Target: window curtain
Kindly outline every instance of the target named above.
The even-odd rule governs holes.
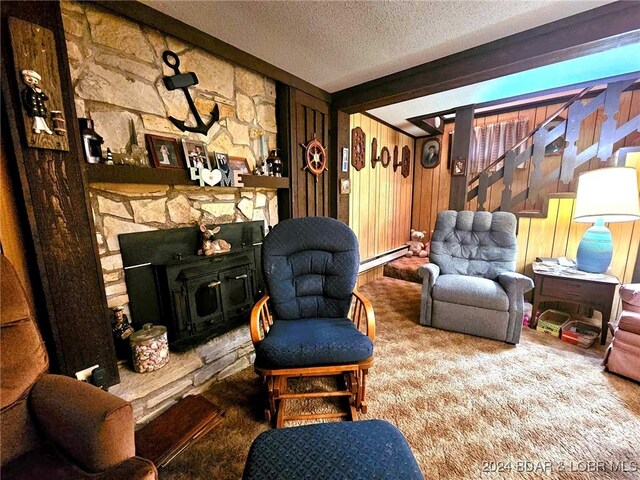
[[[529,128],[529,123],[528,118],[522,118],[511,121],[507,121],[474,127],[474,138],[469,168],[469,173],[476,173],[485,170],[489,165],[500,157],[520,141],[527,135]],[[518,153],[525,149],[525,144],[519,148]],[[497,164],[493,169],[501,167]]]

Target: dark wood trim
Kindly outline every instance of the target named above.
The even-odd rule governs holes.
[[[90,0],[90,2],[136,22],[161,31],[208,52],[269,77],[274,80],[294,87],[326,102],[331,103],[331,95],[324,90],[271,64],[178,20],[135,0],[114,1],[110,0]]]
[[[276,122],[278,127],[277,132],[277,144],[279,147],[279,154],[283,162],[283,176],[289,177],[289,189],[278,190],[277,196],[278,200],[278,219],[280,221],[292,218],[292,196],[294,176],[292,172],[291,121],[291,87],[280,82],[276,82]]]
[[[468,164],[471,148],[471,140],[474,122],[474,106],[467,106],[458,109],[456,116],[455,131],[457,132],[454,138],[453,145],[449,145],[452,150],[452,163],[451,172],[453,172],[453,162],[459,159],[465,161],[465,175],[455,176],[451,176],[449,205],[449,209],[459,211],[465,210],[467,202],[467,192]]]
[[[365,111],[361,113],[363,115],[375,121],[380,123],[393,130],[398,132],[411,138],[415,141],[417,137],[412,134],[405,131],[375,116],[370,113]],[[424,116],[427,118],[432,116]]]
[[[146,184],[169,185],[180,185],[195,184],[190,180],[188,171],[183,169],[165,169],[149,168],[121,165],[85,164],[85,169],[89,183],[123,183]]]
[[[350,161],[347,172],[342,172],[342,148],[349,148],[349,158],[351,154],[350,145],[350,115],[338,110],[332,109],[330,117],[331,121],[330,136],[330,141],[331,157],[336,158],[335,170],[336,174],[335,178],[335,182],[331,182],[335,189],[331,197],[335,202],[334,210],[335,212],[335,218],[349,225],[350,219],[349,215],[350,201],[350,194],[340,194],[340,182],[343,180],[350,180],[350,172],[352,167]]]
[[[253,175],[241,175],[244,187],[239,188],[260,188],[283,189],[289,189],[289,179],[285,177],[262,176],[258,175]]]
[[[632,1],[619,1],[482,45],[334,93],[332,97],[336,107],[351,114],[479,82],[533,68],[639,42],[640,32],[637,18],[640,14],[640,3]]]
[[[46,319],[38,319],[50,323],[55,347],[55,355],[50,359],[61,373],[72,376],[78,371],[99,363],[107,372],[106,387],[119,382],[119,378],[103,279],[85,175],[81,165],[83,155],[74,102],[60,6],[58,1],[39,2],[37,8],[25,8],[25,3],[18,1],[5,1],[0,4],[2,12],[2,66],[0,70],[2,82],[2,106],[5,110],[10,133],[7,143],[13,152],[20,176],[21,187],[27,213],[46,309]],[[10,15],[50,29],[53,33],[58,56],[57,70],[59,75],[62,93],[62,113],[67,122],[69,152],[31,148],[26,145],[21,116],[20,91],[8,34],[7,22]]]
[[[187,185],[198,186],[190,178],[189,172],[185,169],[171,169],[149,168],[121,165],[85,164],[85,168],[89,183],[121,183],[167,185]],[[252,175],[242,175],[244,188],[289,188],[289,179],[285,177],[275,177]],[[205,188],[215,188],[234,189],[243,187],[201,187]]]
[[[549,99],[538,101],[527,102],[517,105],[509,106],[500,108],[500,106],[510,102],[520,101],[569,90],[579,90],[587,87],[610,83],[627,79],[640,77],[640,72],[635,72],[629,74],[566,86],[556,88],[517,96],[493,101],[480,104],[476,104],[476,119],[494,115],[498,115],[528,109],[551,105],[559,103],[564,103],[573,97],[576,94],[568,94]],[[430,118],[434,116],[439,116],[455,114],[455,109],[452,109],[432,114],[421,115],[407,119],[411,123],[424,130],[421,123],[424,118]],[[594,98],[607,88],[606,87],[594,89],[583,97],[586,99]],[[640,89],[640,82],[636,82],[624,91],[629,91]],[[495,105],[497,108],[482,112],[477,112],[478,109],[490,107]],[[455,123],[455,118],[444,119],[444,123]]]

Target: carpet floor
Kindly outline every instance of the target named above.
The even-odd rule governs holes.
[[[569,479],[606,478],[623,479],[640,478],[640,384],[603,371],[600,365],[605,349],[598,345],[585,350],[527,328],[516,348],[500,342],[418,326],[420,286],[391,278],[381,278],[360,289],[372,301],[376,315],[378,332],[375,344],[375,363],[368,378],[368,414],[362,418],[389,420],[405,434],[426,479],[459,479],[546,478]],[[250,444],[257,435],[270,427],[262,418],[261,386],[250,368],[213,386],[206,395],[226,411],[225,422],[160,471],[162,480],[210,479],[240,479]],[[313,405],[320,409],[333,409],[334,404]]]

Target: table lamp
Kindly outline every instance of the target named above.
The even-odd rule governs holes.
[[[635,168],[623,167],[611,167],[589,171],[579,176],[575,208],[573,217],[576,222],[595,223],[585,233],[579,245],[577,253],[577,268],[582,271],[594,273],[602,273],[606,271],[611,263],[613,252],[613,243],[610,230],[605,226],[605,222],[615,222],[634,221],[640,219],[640,210],[637,174]]]

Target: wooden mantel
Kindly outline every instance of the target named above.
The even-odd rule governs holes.
[[[86,164],[85,168],[89,183],[121,183],[167,185],[197,185],[194,181],[190,179],[189,172],[183,169],[167,169],[149,168],[121,165]],[[253,175],[242,175],[243,187],[249,188],[289,189],[289,179],[285,177],[277,177]],[[225,187],[229,189],[238,187]],[[226,188],[218,186],[214,188]]]

